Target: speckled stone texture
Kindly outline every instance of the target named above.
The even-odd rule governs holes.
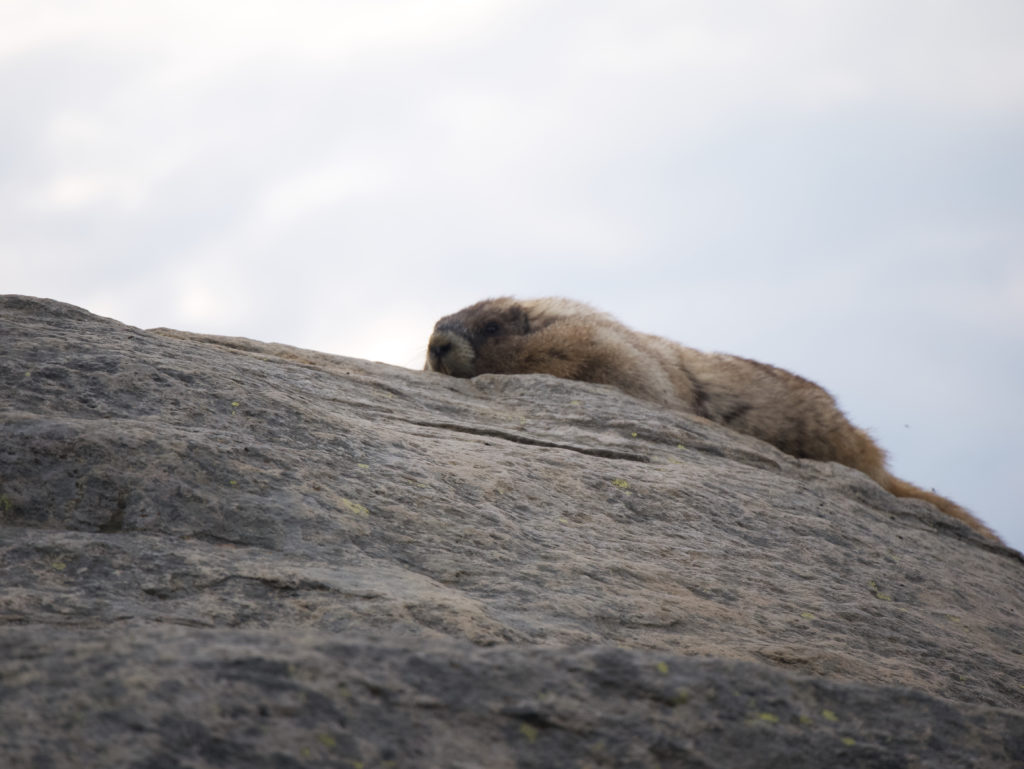
[[[991,544],[922,501],[896,499],[854,469],[788,457],[754,438],[629,398],[609,388],[536,376],[452,378],[248,340],[135,329],[53,301],[10,296],[0,298],[0,761],[2,767],[759,767],[1024,767],[1024,563],[1017,552]]]

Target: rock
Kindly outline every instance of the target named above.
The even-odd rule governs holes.
[[[1024,558],[990,542],[921,501],[894,498],[852,468],[791,458],[750,437],[592,385],[538,376],[454,378],[242,339],[134,329],[51,300],[0,297],[0,587],[0,767],[635,767],[1024,766]]]

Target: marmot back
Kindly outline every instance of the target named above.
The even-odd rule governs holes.
[[[850,423],[827,391],[806,379],[776,367],[731,355],[705,353],[656,336],[637,332],[583,303],[561,298],[522,300],[505,297],[482,301],[438,321],[429,340],[425,369],[460,377],[470,377],[485,373],[511,374],[538,373],[614,386],[630,395],[701,416],[766,441],[796,457],[839,462],[864,472],[893,494],[925,499],[994,541],[1000,539],[970,513],[949,500],[891,476],[885,466],[885,453],[866,433]]]

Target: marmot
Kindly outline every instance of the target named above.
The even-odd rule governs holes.
[[[894,495],[924,499],[998,543],[1000,539],[970,513],[949,500],[894,477],[885,468],[885,453],[866,433],[849,422],[830,394],[814,383],[782,369],[733,355],[705,353],[653,335],[633,331],[610,316],[585,304],[562,298],[523,300],[506,297],[482,301],[438,321],[429,340],[425,369],[466,378],[485,373],[544,373],[564,378],[611,385],[633,396],[692,413],[766,441],[796,457],[839,462],[862,471]]]

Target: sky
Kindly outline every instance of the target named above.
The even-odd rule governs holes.
[[[850,417],[888,450],[895,474],[967,506],[1015,547],[1024,550],[1024,125],[1024,4],[1017,0],[700,0],[378,0],[198,1],[6,0],[0,4],[0,291],[62,300],[131,325],[243,336],[420,369],[433,321],[485,297],[562,295],[591,303],[633,327],[701,349],[734,353],[787,368],[827,387]]]

